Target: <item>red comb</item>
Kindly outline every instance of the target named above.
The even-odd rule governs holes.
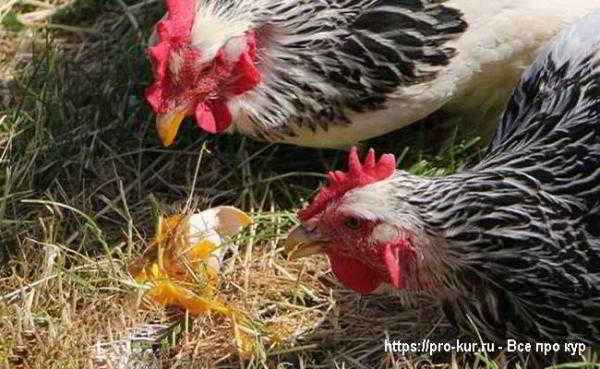
[[[157,112],[163,112],[167,109],[164,105],[163,92],[167,70],[168,56],[171,49],[178,44],[186,40],[190,35],[195,12],[195,0],[165,0],[168,13],[167,19],[158,23],[157,30],[160,42],[153,46],[148,48],[148,54],[152,60],[154,84],[146,90],[146,97],[148,101]]]
[[[351,189],[364,186],[387,178],[394,173],[396,166],[395,158],[393,154],[383,154],[376,163],[374,150],[370,149],[363,165],[359,160],[356,147],[352,147],[348,157],[348,172],[337,171],[329,172],[328,177],[328,184],[322,188],[318,194],[307,208],[298,212],[298,216],[301,221],[306,221],[322,211],[331,200],[338,198]]]
[[[168,14],[167,20],[163,21],[158,24],[158,30],[161,42],[162,41],[180,42],[184,40],[190,35],[190,31],[192,26],[195,13],[195,0],[165,0],[166,3]]]

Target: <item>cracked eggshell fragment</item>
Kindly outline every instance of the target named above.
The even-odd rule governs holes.
[[[160,218],[157,230],[148,252],[129,267],[130,274],[140,283],[147,282],[155,282],[155,289],[160,284],[171,284],[175,283],[186,289],[191,288],[205,295],[214,295],[211,291],[215,285],[223,258],[227,239],[236,234],[245,226],[251,223],[251,218],[243,212],[233,207],[227,206],[220,206],[189,215],[181,214]]]
[[[214,247],[210,255],[206,257],[206,264],[216,272],[220,271],[221,266],[226,249],[223,244],[229,238],[240,232],[242,228],[251,223],[252,219],[246,214],[235,207],[227,206],[221,206],[209,209],[190,215],[187,221],[187,245],[196,245],[206,241],[212,243]]]

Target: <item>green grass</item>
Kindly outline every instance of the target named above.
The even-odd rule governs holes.
[[[140,291],[126,273],[126,266],[143,252],[152,236],[157,213],[170,214],[190,208],[201,209],[220,204],[234,205],[251,213],[256,223],[236,239],[234,250],[225,267],[222,289],[227,298],[266,321],[282,321],[303,333],[275,349],[258,345],[257,354],[245,367],[319,367],[337,365],[349,367],[411,368],[431,360],[418,355],[409,359],[383,353],[383,337],[403,333],[418,340],[429,333],[439,313],[428,306],[391,316],[389,311],[402,311],[402,304],[388,296],[360,297],[340,287],[329,273],[325,258],[296,262],[287,261],[277,240],[295,223],[294,212],[315,193],[327,170],[344,168],[345,153],[262,143],[236,135],[210,136],[187,123],[173,147],[162,148],[154,132],[153,116],[141,97],[151,78],[142,42],[164,10],[160,1],[45,0],[46,7],[14,3],[10,9],[0,7],[0,136],[0,363],[1,367],[46,368],[109,367],[118,355],[92,350],[98,343],[124,341],[129,331],[158,322],[168,328],[155,334],[156,343],[135,341],[130,363],[156,361],[156,367],[207,367],[217,360],[221,368],[241,366],[232,350],[227,322],[211,314],[193,319],[180,312],[138,308]],[[400,166],[418,175],[450,175],[481,155],[474,142],[449,144],[440,152],[430,150],[426,127],[411,127],[396,134],[369,142],[381,152],[393,152],[399,157]],[[47,8],[53,13],[28,25],[21,17]],[[449,360],[438,367],[456,367],[456,361]],[[451,329],[441,321],[441,331]]]

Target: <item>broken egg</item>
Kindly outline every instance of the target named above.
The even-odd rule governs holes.
[[[192,214],[180,214],[159,218],[156,233],[147,252],[129,267],[129,271],[133,278],[145,288],[145,297],[151,301],[162,306],[176,306],[187,310],[192,316],[213,311],[225,316],[232,322],[232,339],[235,343],[240,356],[247,359],[253,355],[257,338],[262,337],[274,344],[281,343],[285,335],[283,330],[276,327],[268,327],[253,319],[245,312],[227,303],[219,295],[218,285],[224,256],[227,250],[230,239],[252,222],[251,218],[242,211],[230,206],[220,206]]]

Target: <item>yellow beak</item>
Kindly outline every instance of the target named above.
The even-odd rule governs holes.
[[[185,117],[187,115],[185,111],[176,111],[163,114],[157,114],[156,121],[156,128],[159,136],[164,146],[168,146],[172,144],[181,124],[182,121]]]
[[[323,239],[317,230],[309,231],[304,225],[300,224],[291,230],[291,231],[286,239],[285,244],[286,251],[290,260],[294,260],[300,258],[320,253],[324,253],[329,240]]]

